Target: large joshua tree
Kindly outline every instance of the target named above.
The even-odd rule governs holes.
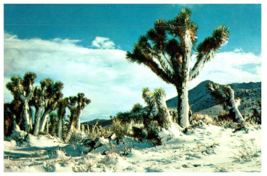
[[[241,100],[239,97],[235,98],[234,91],[229,84],[223,87],[220,87],[220,85],[216,83],[214,83],[208,82],[206,85],[206,90],[211,96],[215,98],[216,101],[218,101],[218,103],[222,105],[223,109],[229,112],[229,114],[233,119],[234,122],[238,122],[239,124],[243,126],[244,125],[244,121],[243,117],[238,109],[239,106],[241,102]]]
[[[8,82],[6,85],[7,89],[10,90],[14,97],[14,100],[19,101],[21,102],[22,106],[22,111],[24,122],[24,130],[29,133],[31,128],[32,128],[32,124],[31,122],[29,102],[31,100],[33,92],[33,87],[34,81],[36,77],[36,74],[32,72],[26,72],[23,78],[23,79],[20,77],[16,75],[11,77],[11,82]]]
[[[140,37],[138,42],[136,43],[132,52],[127,52],[126,57],[128,61],[144,65],[148,67],[159,77],[167,83],[172,84],[176,87],[178,98],[178,103],[177,107],[178,115],[177,120],[182,127],[186,127],[189,126],[189,115],[188,88],[189,84],[199,73],[202,69],[205,63],[213,57],[213,52],[219,50],[221,46],[227,42],[229,34],[228,28],[221,26],[217,27],[213,32],[212,36],[205,38],[203,42],[199,43],[196,50],[197,51],[196,56],[197,60],[194,64],[193,68],[190,68],[190,63],[194,46],[196,42],[196,35],[198,28],[196,23],[190,21],[191,11],[188,9],[182,9],[180,13],[174,19],[169,21],[161,20],[157,20],[154,24],[154,28],[150,29],[146,34]]]

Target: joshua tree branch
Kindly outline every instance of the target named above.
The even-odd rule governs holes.
[[[191,80],[193,79],[197,76],[198,76],[204,65],[207,60],[210,56],[210,53],[207,53],[203,55],[198,58],[190,72],[189,81],[193,81]]]

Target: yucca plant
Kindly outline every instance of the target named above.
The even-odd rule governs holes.
[[[198,28],[196,23],[190,21],[191,11],[188,9],[182,9],[180,13],[174,19],[169,21],[162,20],[156,20],[152,29],[148,30],[146,34],[140,37],[137,43],[135,43],[133,51],[126,54],[126,59],[130,62],[134,62],[138,64],[142,64],[148,67],[159,77],[167,83],[174,85],[176,88],[178,96],[178,101],[177,110],[178,112],[176,121],[183,127],[189,126],[189,113],[190,109],[188,101],[188,88],[191,81],[198,76],[204,65],[208,61],[214,56],[214,52],[219,50],[221,46],[227,43],[229,32],[228,28],[224,26],[217,27],[213,32],[212,36],[205,38],[203,42],[199,43],[197,47],[197,51],[196,55],[197,59],[192,69],[190,67],[190,63],[192,56],[192,52],[196,42],[196,35]]]

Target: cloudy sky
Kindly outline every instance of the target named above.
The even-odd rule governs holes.
[[[144,87],[148,87],[152,90],[161,87],[165,90],[168,98],[176,96],[175,87],[167,84],[152,73],[148,68],[132,63],[128,63],[125,58],[126,51],[132,51],[134,44],[138,40],[139,36],[145,34],[147,30],[151,28],[156,19],[172,19],[185,7],[189,7],[192,12],[191,20],[198,24],[198,44],[206,37],[211,35],[214,28],[222,24],[229,27],[230,33],[229,42],[220,51],[216,53],[215,58],[206,64],[200,75],[191,82],[190,89],[206,79],[222,84],[237,82],[254,82],[261,81],[261,5],[253,4],[220,5],[194,4],[187,5],[171,4],[162,5],[156,4],[151,5],[139,4],[130,5],[106,4],[99,5],[95,4],[69,5],[65,4],[55,5],[48,5],[34,4],[28,5],[4,4],[4,85],[8,82],[13,75],[23,76],[25,72],[30,71],[37,73],[36,85],[41,80],[48,77],[55,81],[60,81],[64,83],[63,93],[65,97],[82,92],[93,101],[85,109],[82,117],[82,121],[98,118],[106,119],[120,111],[127,111],[137,102],[144,104],[140,94]],[[11,101],[12,97],[8,90],[4,86],[4,100]]]

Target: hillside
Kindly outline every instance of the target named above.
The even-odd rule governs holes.
[[[217,117],[218,114],[223,111],[222,107],[206,92],[206,90],[205,86],[207,82],[213,82],[208,80],[202,82],[194,88],[190,90],[189,91],[189,103],[193,113],[197,112],[198,113],[202,113],[210,115],[212,117]],[[257,100],[262,98],[261,97],[261,82],[257,82],[255,83],[252,82],[248,83],[234,83],[229,85],[234,89],[235,93],[235,97],[239,97],[242,99],[241,104],[239,107],[240,112],[244,115],[249,117],[252,113],[252,109],[257,105]],[[170,109],[176,109],[177,105],[177,96],[166,101],[167,105]]]
[[[195,112],[200,113],[207,114],[210,116],[214,118],[218,116],[219,113],[223,112],[223,110],[221,106],[206,92],[205,84],[211,81],[207,80],[202,82],[194,88],[190,90],[189,91],[189,103],[194,114]],[[252,114],[252,110],[257,104],[257,100],[262,98],[261,97],[261,82],[251,82],[247,83],[234,83],[229,85],[234,89],[236,97],[240,97],[242,100],[241,104],[239,107],[240,112],[245,116],[249,116]],[[98,120],[98,124],[104,127],[105,126],[110,125],[112,124],[111,120],[97,119],[95,119],[91,121],[83,122],[83,124],[87,124],[91,125],[96,123]],[[167,105],[170,109],[175,110],[177,106],[177,96],[166,101]]]

